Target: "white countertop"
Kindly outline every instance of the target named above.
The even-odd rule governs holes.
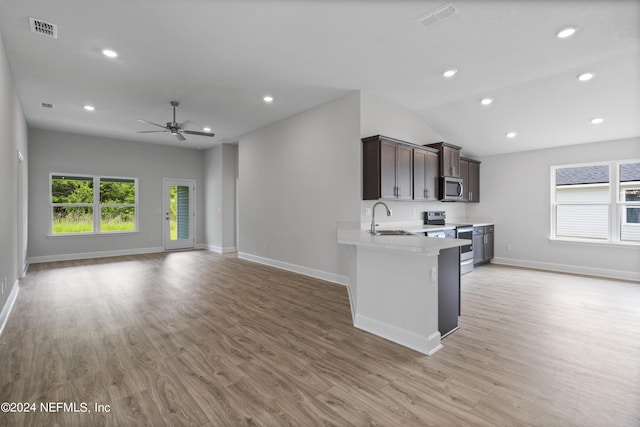
[[[452,230],[456,228],[456,224],[466,224],[473,225],[474,227],[494,225],[494,222],[486,219],[475,219],[463,218],[450,221],[450,224],[440,225],[426,225],[421,222],[423,221],[402,221],[394,222],[388,221],[380,222],[376,229],[381,230],[403,230],[415,233],[422,233],[430,231]],[[368,230],[370,226],[369,224],[363,225],[361,226]]]
[[[375,248],[416,253],[424,253],[434,255],[438,254],[440,250],[450,248],[463,246],[471,243],[471,240],[459,239],[453,239],[435,238],[416,235],[392,236],[380,236],[372,235],[368,230],[350,229],[338,229],[338,243],[363,247]],[[403,230],[415,232],[407,228],[401,228]],[[384,230],[381,226],[379,229]]]

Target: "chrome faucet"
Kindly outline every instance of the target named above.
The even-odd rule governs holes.
[[[391,216],[391,212],[388,207],[384,202],[378,202],[373,205],[372,210],[372,220],[371,225],[370,232],[375,235],[376,234],[375,213],[375,209],[379,204],[383,205],[386,209],[387,216]]]

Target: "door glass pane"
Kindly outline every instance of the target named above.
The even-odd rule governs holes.
[[[170,240],[189,240],[190,220],[190,197],[189,186],[170,186]]]

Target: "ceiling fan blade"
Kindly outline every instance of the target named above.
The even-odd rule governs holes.
[[[184,141],[187,139],[180,133],[176,133],[175,135],[178,140],[180,141]]]
[[[201,132],[196,131],[184,130],[182,132],[187,134],[191,134],[195,135],[212,137],[216,134],[213,133]]]
[[[159,127],[164,128],[166,128],[166,126],[142,119],[137,119],[137,121],[144,123],[145,123]]]
[[[153,130],[149,131],[139,131],[136,133],[158,133],[169,132],[166,130]]]

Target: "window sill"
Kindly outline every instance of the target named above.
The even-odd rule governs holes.
[[[111,232],[89,233],[76,233],[54,234],[46,234],[47,238],[60,238],[75,237],[98,236],[122,235],[137,234],[141,232],[137,230],[135,231],[117,231]]]
[[[581,245],[590,246],[613,247],[640,248],[640,242],[622,242],[600,241],[585,240],[579,239],[555,238],[549,238],[548,240],[553,244],[558,244]]]

